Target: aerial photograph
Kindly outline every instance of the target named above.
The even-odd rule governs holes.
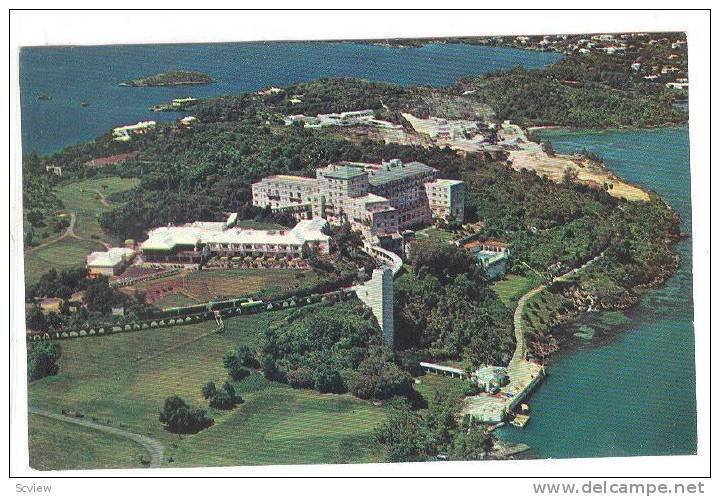
[[[22,155],[22,228],[25,328],[29,467],[38,471],[376,463],[523,460],[690,455],[698,453],[690,168],[688,42],[685,32],[545,32],[524,35],[163,44],[21,46],[18,56]]]

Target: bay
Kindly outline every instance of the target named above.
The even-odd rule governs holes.
[[[530,398],[531,420],[523,431],[510,426],[497,431],[503,439],[529,444],[537,457],[552,458],[695,454],[697,445],[692,280],[692,242],[690,238],[680,241],[677,248],[681,258],[680,268],[662,287],[648,291],[636,306],[624,313],[624,319],[608,319],[601,313],[590,313],[568,328],[570,333],[586,331],[587,327],[604,332],[574,350],[561,353],[551,361],[546,379]],[[584,149],[600,154],[608,167],[627,180],[657,192],[681,215],[683,231],[692,233],[688,127],[598,131],[544,130],[541,139],[551,141],[558,152],[568,153]],[[608,326],[607,321],[622,322]]]

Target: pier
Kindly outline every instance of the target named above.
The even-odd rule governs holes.
[[[531,362],[526,359],[525,325],[522,319],[525,307],[530,298],[544,290],[548,286],[544,284],[529,291],[520,298],[514,313],[514,329],[516,341],[516,349],[506,371],[511,381],[494,394],[482,393],[465,399],[465,406],[461,412],[462,415],[468,414],[480,421],[486,423],[497,423],[505,421],[507,417],[532,391],[540,382],[545,375],[545,370],[544,366]],[[591,265],[603,256],[602,252],[594,258],[560,276],[556,277],[553,281],[560,281],[565,280],[585,268]],[[527,419],[522,422],[523,426],[527,423]]]

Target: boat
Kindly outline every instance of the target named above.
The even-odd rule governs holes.
[[[51,97],[49,95],[42,93],[44,94],[41,94],[36,98],[40,101],[47,101],[51,100]]]
[[[85,101],[82,101],[80,104],[81,107],[85,107],[89,106],[89,103]]]
[[[524,428],[527,423],[528,423],[530,418],[528,415],[519,414],[518,413],[510,423],[515,426],[520,428]]]

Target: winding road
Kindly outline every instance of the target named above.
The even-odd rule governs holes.
[[[35,408],[29,407],[29,413],[82,426],[120,437],[128,439],[142,445],[150,453],[150,460],[149,467],[160,467],[162,461],[165,448],[160,442],[150,437],[130,432],[105,425],[100,424],[81,418],[71,417]]]
[[[519,299],[514,314],[514,329],[516,341],[516,348],[511,360],[511,364],[520,360],[524,360],[526,355],[525,332],[525,327],[522,318],[525,307],[529,299],[546,288],[549,285],[546,283],[530,290]],[[600,254],[581,265],[559,276],[553,278],[552,282],[560,281],[565,279],[593,264],[605,254],[602,251]]]

